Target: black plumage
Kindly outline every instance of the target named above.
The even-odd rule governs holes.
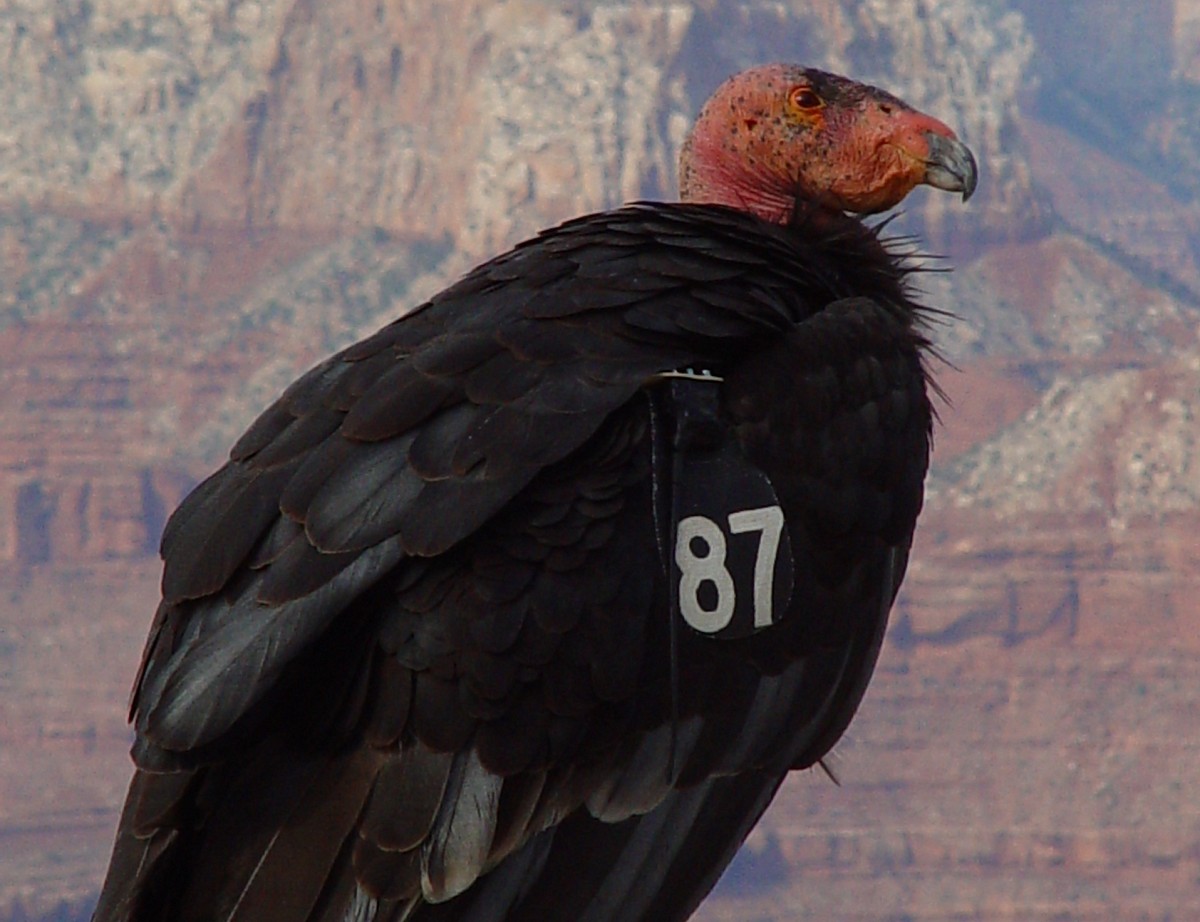
[[[686,919],[712,886],[789,771],[816,765],[845,731],[869,682],[920,511],[932,424],[923,311],[907,290],[911,266],[853,214],[886,211],[920,182],[969,195],[977,182],[974,158],[948,127],[879,90],[796,65],[767,65],[730,78],[707,103],[681,152],[681,204],[637,204],[567,222],[481,266],[429,302],[304,374],[237,440],[228,463],[186,497],[163,532],[164,588],[131,699],[136,767],[96,916],[97,922],[555,922],[671,922]]]
[[[240,439],[229,462],[183,502],[164,534],[164,595],[132,701],[138,766],[97,919],[684,919],[702,898],[789,770],[814,765],[844,731],[870,676],[920,506],[931,424],[920,308],[908,297],[905,265],[856,219],[783,228],[722,206],[640,204],[570,222],[481,267],[421,308],[317,367],[289,389]],[[773,487],[783,511],[796,574],[787,613],[763,632],[727,641],[671,625],[671,591],[653,493],[672,487],[652,430],[671,425],[662,375],[691,366],[711,372],[719,432]]]

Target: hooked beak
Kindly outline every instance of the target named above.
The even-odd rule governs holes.
[[[978,171],[976,161],[968,147],[954,138],[930,131],[924,133],[929,149],[928,158],[925,162],[926,170],[922,182],[938,189],[961,193],[964,202],[970,198],[977,185]]]

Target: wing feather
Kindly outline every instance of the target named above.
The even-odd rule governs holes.
[[[318,590],[300,599],[271,606],[262,605],[249,590],[231,600],[217,595],[193,604],[178,645],[161,667],[143,678],[135,727],[166,750],[188,750],[213,742],[223,734],[274,686],[282,670],[323,631],[351,600],[358,596],[380,571],[391,569],[404,555],[395,540],[367,550]]]
[[[359,830],[360,838],[387,852],[404,852],[414,850],[425,841],[435,824],[456,758],[452,752],[438,752],[418,743],[390,757],[380,772]]]
[[[398,438],[355,446],[312,494],[301,516],[307,534],[315,547],[327,553],[364,550],[398,534],[403,514],[426,486],[426,482],[410,462],[415,435],[410,433]]]
[[[163,576],[163,599],[169,606],[188,599],[197,599],[220,591],[270,526],[278,512],[279,493],[294,471],[296,462],[263,471],[228,466],[203,485],[199,501],[181,508],[186,527],[172,533]]]
[[[675,782],[673,767],[681,764],[688,756],[700,733],[702,718],[694,716],[677,723],[665,723],[644,734],[632,745],[626,744],[626,752],[616,760],[620,770],[610,773],[590,794],[586,802],[588,813],[605,823],[619,822],[632,816],[648,813],[658,806],[674,788]]]
[[[423,896],[431,903],[443,902],[465,891],[482,873],[493,842],[503,779],[483,766],[474,748],[469,746],[457,753],[440,811],[431,834],[422,847],[421,863]]]
[[[268,844],[261,849],[261,855],[226,918],[230,922],[252,922],[279,917],[305,919],[311,912],[342,851],[342,844],[354,828],[376,772],[379,759],[375,753],[361,749],[332,761],[322,769],[306,792],[295,800],[293,809],[286,819],[280,821]]]

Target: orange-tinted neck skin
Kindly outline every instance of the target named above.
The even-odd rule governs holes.
[[[774,64],[743,72],[725,82],[705,105],[680,154],[680,196],[683,201],[722,204],[748,211],[775,223],[790,223],[800,204],[839,212],[874,213],[892,208],[925,178],[929,149],[926,132],[955,138],[951,129],[883,91],[836,76],[792,65]]]

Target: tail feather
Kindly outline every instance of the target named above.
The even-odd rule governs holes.
[[[158,892],[170,888],[177,875],[179,831],[172,828],[151,829],[145,822],[149,815],[165,815],[175,810],[187,784],[181,788],[176,777],[137,771],[126,798],[107,875],[93,917],[93,922],[134,922],[145,917],[140,907],[156,901]],[[158,796],[159,790],[169,790],[176,799]],[[192,773],[185,773],[185,777],[190,781]]]
[[[581,922],[620,919],[630,922],[670,922],[687,919],[712,887],[770,801],[783,776],[754,774],[713,780],[672,794],[652,812],[614,824],[605,824],[580,811],[558,827],[549,859],[527,896],[504,922],[534,922],[548,918],[577,919]]]
[[[344,845],[351,835],[378,768],[378,757],[369,750],[359,750],[322,767],[303,798],[272,837],[269,845],[246,881],[228,917],[228,922],[255,922],[274,918],[303,919],[312,912],[326,883],[334,874]]]

